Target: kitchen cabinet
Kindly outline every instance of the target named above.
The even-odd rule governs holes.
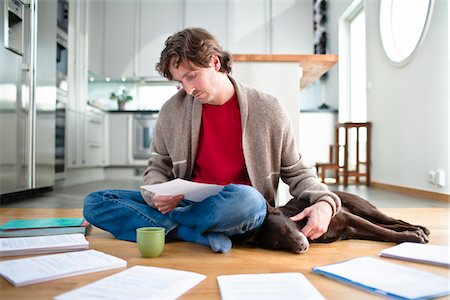
[[[98,110],[91,108],[86,114],[84,119],[85,121],[85,149],[84,153],[86,166],[90,167],[97,166],[103,166],[106,164],[105,135],[105,114]]]
[[[109,152],[109,166],[127,166],[131,165],[133,161],[132,154],[132,125],[133,113],[110,113],[108,117],[109,135],[108,133],[109,145],[108,144]]]
[[[280,1],[237,1],[215,0],[210,1],[198,0],[131,0],[127,1],[115,0],[100,0],[91,2],[90,11],[90,54],[89,63],[91,71],[117,80],[124,76],[137,78],[141,77],[157,79],[161,78],[155,68],[167,37],[183,28],[192,27],[203,27],[217,37],[224,49],[233,53],[250,54],[286,54],[313,53],[312,22],[312,3],[292,0]],[[295,28],[312,28],[295,35],[292,33],[300,31]],[[102,58],[98,53],[104,53]]]
[[[70,109],[66,109],[66,121],[67,123],[66,127],[67,167],[68,169],[73,168],[81,167],[85,166],[84,131],[84,114],[77,111]]]
[[[282,0],[284,1],[271,1],[271,18],[270,22],[271,26],[271,53],[276,54],[310,54],[314,52],[313,39],[313,32],[312,1]]]
[[[269,1],[230,1],[228,10],[229,10],[228,22],[229,38],[228,50],[232,53],[251,53],[255,54],[270,53],[270,24],[268,21],[269,17]]]
[[[123,76],[132,78],[135,74],[135,53],[137,53],[137,41],[136,32],[138,21],[136,16],[139,1],[108,0],[104,4],[104,75],[118,79]],[[164,23],[160,23],[159,26],[162,27]],[[101,35],[96,38],[101,38]]]
[[[227,22],[227,13],[210,13],[213,12],[227,12],[227,0],[215,0],[211,1],[197,0],[185,0],[184,13],[184,28],[193,27],[200,27],[206,29],[217,38],[225,49],[228,49]]]
[[[67,167],[69,168],[93,167],[106,165],[105,130],[105,117],[104,112],[91,108],[85,112],[81,112],[72,110],[67,110],[66,118],[67,124],[66,140],[67,148]]]
[[[141,0],[139,3],[139,9],[137,18],[139,19],[139,26],[136,27],[138,42],[137,40],[138,47],[136,52],[137,54],[134,58],[137,70],[137,77],[154,77],[161,78],[155,69],[155,65],[159,60],[160,54],[164,46],[165,40],[172,34],[181,28],[181,13],[182,9],[180,0]]]
[[[103,34],[104,34],[105,10],[105,2],[106,1],[102,0],[89,1],[89,46],[88,63],[88,67],[89,71],[97,75],[104,75],[104,50],[105,52]]]

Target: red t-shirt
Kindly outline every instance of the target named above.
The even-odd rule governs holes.
[[[215,105],[203,104],[202,113],[202,119],[193,177],[192,181],[206,183],[210,183],[224,185],[232,183],[237,183],[251,185],[246,168],[243,152],[242,143],[242,130],[239,103],[236,94],[228,101],[222,105]]]

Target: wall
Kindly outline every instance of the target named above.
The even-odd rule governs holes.
[[[447,1],[435,1],[433,13],[429,29],[423,43],[410,63],[401,68],[394,67],[388,61],[382,48],[379,30],[379,2],[366,1],[367,39],[367,81],[372,87],[368,94],[368,119],[373,122],[373,181],[390,184],[444,193],[449,193],[449,128],[448,123],[449,113],[448,86],[449,80],[447,60],[448,48],[448,16]],[[444,169],[446,173],[447,183],[445,187],[438,187],[427,182],[428,170]]]
[[[433,13],[429,29],[423,43],[410,63],[399,69],[390,64],[383,51],[379,30],[379,1],[365,1],[367,47],[367,80],[371,88],[368,92],[368,120],[373,122],[372,158],[372,181],[381,183],[449,194],[449,109],[448,86],[449,82],[448,65],[448,12],[447,1],[435,0]],[[339,17],[352,2],[345,0],[330,0],[328,30],[331,53],[338,53],[337,25]],[[326,93],[328,101],[333,106],[338,104],[338,68],[331,68],[326,85]],[[428,170],[444,169],[446,176],[446,186],[440,187],[427,183]]]

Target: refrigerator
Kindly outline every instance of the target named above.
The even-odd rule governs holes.
[[[0,0],[0,178],[0,194],[1,198],[13,197],[18,193],[52,189],[55,179],[55,116],[56,94],[56,21],[57,6],[55,0]]]

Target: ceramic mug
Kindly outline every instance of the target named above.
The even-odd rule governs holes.
[[[144,227],[136,229],[137,243],[139,251],[143,257],[147,258],[151,258],[160,256],[164,248],[165,240],[165,229],[161,227]]]

